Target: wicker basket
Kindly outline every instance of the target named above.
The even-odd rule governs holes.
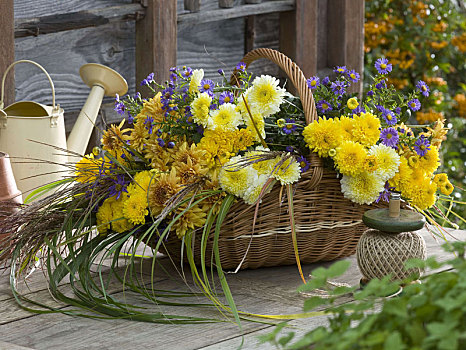
[[[310,155],[311,168],[300,178],[293,198],[299,255],[302,263],[333,260],[354,254],[359,238],[366,228],[362,222],[362,216],[365,211],[376,206],[360,206],[343,197],[339,180],[335,171],[324,168],[321,159],[315,154]],[[241,263],[241,269],[296,264],[286,200],[280,207],[281,188],[277,185],[262,201],[253,235],[251,235],[255,206],[250,206],[241,201],[236,202],[231,208],[223,224],[219,242],[219,249],[223,269],[236,269]],[[301,99],[307,124],[317,119],[315,103],[310,89],[308,88],[304,74],[294,62],[280,52],[270,49],[261,48],[249,52],[242,60],[248,65],[259,58],[266,58],[277,64],[288,76],[291,82],[295,87]],[[162,250],[178,261],[181,257],[181,241],[174,235],[170,235]],[[200,240],[194,238],[194,258],[196,263],[200,263]],[[207,244],[206,263],[209,264],[213,245],[213,233],[211,233]]]

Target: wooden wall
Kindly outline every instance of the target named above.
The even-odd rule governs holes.
[[[298,62],[308,76],[317,72],[321,75],[328,73],[330,67],[339,64],[350,64],[355,68],[362,68],[363,0],[264,0],[261,5],[241,6],[242,0],[236,0],[236,7],[232,9],[218,9],[218,0],[201,0],[201,11],[196,13],[184,11],[184,0],[176,0],[177,21],[176,52],[176,63],[204,69],[207,77],[216,78],[218,67],[228,71],[239,61],[247,50],[257,47],[269,47],[283,50]],[[70,129],[90,90],[81,82],[78,72],[80,65],[91,62],[103,63],[120,72],[128,81],[132,95],[139,86],[135,76],[151,72],[136,72],[136,60],[140,66],[157,65],[157,60],[149,61],[141,55],[151,55],[151,47],[146,53],[144,46],[137,43],[136,32],[140,31],[148,6],[160,6],[151,14],[155,15],[174,0],[34,0],[33,7],[30,0],[14,0],[15,32],[15,59],[33,59],[46,68],[53,78],[57,92],[57,101],[65,110],[66,126]],[[31,100],[50,104],[51,98],[46,79],[33,67],[17,66],[15,73],[16,86],[15,93],[17,100]],[[254,65],[255,72],[278,75],[278,68],[263,60]],[[120,118],[112,110],[112,99],[106,98],[103,113],[108,122],[115,122]],[[172,43],[157,42],[159,47],[152,47],[153,55],[159,55],[158,60],[166,58],[166,51]],[[153,30],[170,30],[165,22],[166,28],[157,27]],[[0,74],[5,69],[0,58]],[[1,6],[12,0],[1,0]],[[5,45],[4,39],[0,39],[0,47]],[[94,142],[98,141],[98,135],[94,135]]]

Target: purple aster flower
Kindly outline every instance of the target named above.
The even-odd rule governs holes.
[[[287,151],[285,152],[293,153],[294,152],[294,148],[291,146],[286,146],[285,150]]]
[[[188,67],[186,67],[186,68],[183,72],[183,74],[182,72],[183,77],[187,78],[191,76],[193,72],[192,68]]]
[[[421,108],[421,104],[419,100],[418,99],[414,99],[408,102],[408,104],[409,108],[413,111],[417,111]]]
[[[294,123],[295,123],[295,120],[293,119],[288,118],[287,117],[286,122],[285,126],[282,129],[284,133],[288,135],[295,131],[297,127]]]
[[[376,200],[376,204],[377,203],[382,200],[386,202],[389,202],[390,197],[390,193],[395,190],[395,187],[390,187],[388,181],[387,181],[384,186],[384,190],[381,192],[380,193],[378,199]]]
[[[218,69],[218,74],[223,76],[224,74],[224,73],[223,69]]]
[[[171,73],[170,76],[170,80],[173,82],[177,80],[178,76],[176,73]]]
[[[167,147],[171,149],[175,147],[175,142],[171,141],[167,143]]]
[[[123,192],[128,192],[127,189],[127,185],[128,185],[130,181],[126,179],[126,177],[122,174],[117,174],[116,179],[112,178],[110,179],[115,183],[113,184],[108,189],[109,193],[108,197],[112,197],[116,196],[117,201],[118,200]]]
[[[213,103],[212,103],[209,108],[212,110],[214,110],[218,108],[218,105]]]
[[[382,144],[383,144],[389,147],[395,148],[397,145],[399,141],[399,137],[397,132],[395,128],[392,127],[381,130],[380,139],[382,140]]]
[[[346,74],[349,80],[354,83],[359,81],[360,79],[360,74],[358,73],[354,70],[351,70],[346,73]]]
[[[337,66],[334,70],[335,73],[343,74],[346,73],[347,69],[346,66]]]
[[[379,74],[386,74],[392,71],[392,64],[388,63],[388,60],[385,58],[380,58],[376,61],[375,65],[375,69],[376,68]]]
[[[246,63],[242,62],[239,62],[236,66],[236,70],[241,71],[239,72],[243,72],[245,71],[247,66],[246,67]]]
[[[382,114],[384,121],[385,121],[387,125],[391,126],[396,125],[397,121],[397,117],[395,115],[392,111],[387,110]]]
[[[141,83],[142,86],[148,85],[153,82],[154,82],[154,73],[150,73]]]
[[[386,82],[387,81],[384,80],[380,81],[380,82],[376,84],[376,88],[379,89],[385,88],[386,86]]]
[[[233,103],[234,101],[234,96],[232,92],[228,91],[225,91],[221,93],[219,97],[219,104],[221,105],[225,103]]]
[[[398,131],[400,132],[398,133],[404,134],[405,133],[405,129],[401,128],[400,127]]]
[[[151,117],[147,116],[145,122],[144,120],[145,128],[149,130],[148,131],[149,134],[152,134],[154,125],[153,124],[154,120],[153,117]]]
[[[317,76],[313,76],[307,80],[307,84],[308,86],[311,90],[316,88],[316,87],[320,85],[320,80]]]
[[[213,93],[214,83],[212,80],[208,79],[202,79],[199,86],[199,91],[202,92]]]
[[[176,72],[177,71],[177,67],[170,67],[169,70],[171,72]]]
[[[114,110],[119,114],[122,115],[125,113],[125,106],[123,102],[119,101],[117,102],[116,102]]]
[[[127,119],[129,124],[133,124],[134,122],[134,118],[128,110],[127,115],[128,115],[128,119]]]
[[[308,171],[310,167],[310,162],[303,156],[301,156],[297,158],[297,161],[300,166],[301,170],[302,173]]]
[[[423,96],[428,97],[429,95],[430,90],[426,83],[423,81],[421,80],[417,82],[416,86],[422,94]]]
[[[371,90],[367,92],[367,96],[371,96],[370,97],[374,96],[374,94],[375,94],[373,90]]]
[[[196,130],[197,133],[201,135],[205,134],[204,133],[204,129],[202,125],[199,125]]]
[[[157,141],[157,142],[160,147],[164,147],[165,146],[165,142],[162,138],[158,138]]]
[[[321,113],[325,113],[332,110],[332,107],[330,103],[325,100],[322,100],[318,102],[316,106],[321,112]]]
[[[160,129],[159,128],[156,132],[156,133],[158,136],[162,135],[162,130]]]
[[[332,82],[331,87],[331,88],[335,95],[341,95],[345,93],[346,89],[346,85],[344,82],[340,81],[335,81],[337,82]]]
[[[326,85],[328,85],[330,81],[330,80],[328,76],[327,76],[322,79],[321,84]]]
[[[416,140],[414,148],[416,152],[419,156],[424,156],[430,148],[430,143],[428,139],[423,135],[422,134],[418,140]]]
[[[354,109],[352,110],[352,114],[354,114],[358,115],[362,113],[366,113],[365,109],[360,105],[358,106]]]
[[[402,108],[398,107],[395,109],[395,113],[398,115],[402,114],[401,113],[401,109]]]

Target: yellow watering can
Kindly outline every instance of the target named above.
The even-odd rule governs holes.
[[[76,154],[83,155],[86,149],[104,96],[124,95],[128,89],[126,81],[122,76],[115,71],[105,66],[93,63],[82,66],[80,70],[81,79],[92,89],[67,140],[65,135],[64,110],[55,102],[55,90],[53,82],[50,76],[42,66],[35,62],[27,60],[19,60],[10,65],[5,72],[2,80],[0,104],[0,150],[10,155],[14,175],[19,189],[24,193],[28,192],[51,182],[61,179],[65,175],[69,175],[69,166],[76,162],[81,158]],[[5,79],[10,69],[18,63],[27,63],[32,64],[41,69],[47,77],[52,91],[52,107],[35,102],[29,101],[16,102],[5,108],[3,103]]]

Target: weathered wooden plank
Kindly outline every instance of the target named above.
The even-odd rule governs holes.
[[[14,40],[14,0],[2,0],[0,3],[0,53],[0,79],[2,79],[3,75],[7,68],[14,60],[15,53]],[[6,89],[5,94],[5,106],[7,106],[14,101],[14,71],[10,71],[9,76],[6,81],[5,85]]]
[[[317,59],[318,53],[317,46],[318,28],[317,30],[318,16],[318,1],[296,0],[294,11],[281,13],[280,18],[280,50],[294,60],[302,70],[306,77],[316,74],[317,70]]]
[[[144,17],[145,13],[143,7],[139,4],[124,4],[117,6],[80,11],[25,19],[21,18],[15,20],[15,38],[21,37],[34,36],[84,28],[101,26],[105,24],[123,21],[135,20]]]
[[[132,2],[132,0],[68,0],[64,1],[60,0],[33,0],[33,7],[31,0],[15,0],[14,2],[15,18],[29,18],[46,16],[81,11],[98,8],[104,8]]]
[[[255,16],[255,27],[256,31],[254,43],[254,49],[264,47],[279,50],[279,27],[278,25],[280,17],[280,13],[273,13],[269,14]],[[279,74],[280,70],[276,64],[264,59],[256,62],[251,66],[251,70],[253,73],[258,75],[263,74],[268,74],[277,77]]]
[[[134,23],[130,22],[102,25],[99,29],[89,28],[28,38],[21,38],[16,40],[16,59],[30,59],[42,64],[50,74],[54,82],[57,96],[57,101],[65,110],[65,119],[68,123],[68,112],[80,110],[89,93],[89,89],[82,81],[78,72],[80,67],[84,64],[94,62],[106,65],[120,72],[127,80],[130,87],[130,93],[134,94],[135,75]],[[16,67],[16,100],[31,100],[46,104],[51,104],[51,93],[47,80],[42,74],[38,74],[34,67],[23,64]],[[105,103],[111,103],[114,98],[105,98]]]
[[[277,0],[273,1],[265,1],[260,4],[251,4],[239,5],[232,8],[220,8],[204,11],[201,7],[201,11],[197,13],[186,13],[178,15],[178,21],[180,25],[204,23],[249,16],[269,13],[289,11],[293,10],[295,5],[295,0]]]
[[[350,69],[354,69],[362,75],[363,71],[363,62],[364,54],[363,50],[364,40],[363,30],[364,22],[364,0],[335,0],[333,1],[328,1],[328,12],[331,16],[327,16],[328,42],[333,44],[328,45],[328,49],[327,63],[329,67],[340,65],[345,65]],[[359,83],[352,85],[349,91],[362,93],[362,78]]]
[[[177,5],[176,1],[164,0],[147,0],[147,5],[145,18],[136,22],[136,80],[139,84],[150,72],[155,72],[155,79],[161,83],[169,79],[169,69],[176,65],[177,49]],[[142,89],[138,84],[138,90],[143,94],[147,94],[147,89]]]
[[[35,350],[31,348],[28,348],[20,346],[10,343],[5,342],[0,340],[0,350]]]

